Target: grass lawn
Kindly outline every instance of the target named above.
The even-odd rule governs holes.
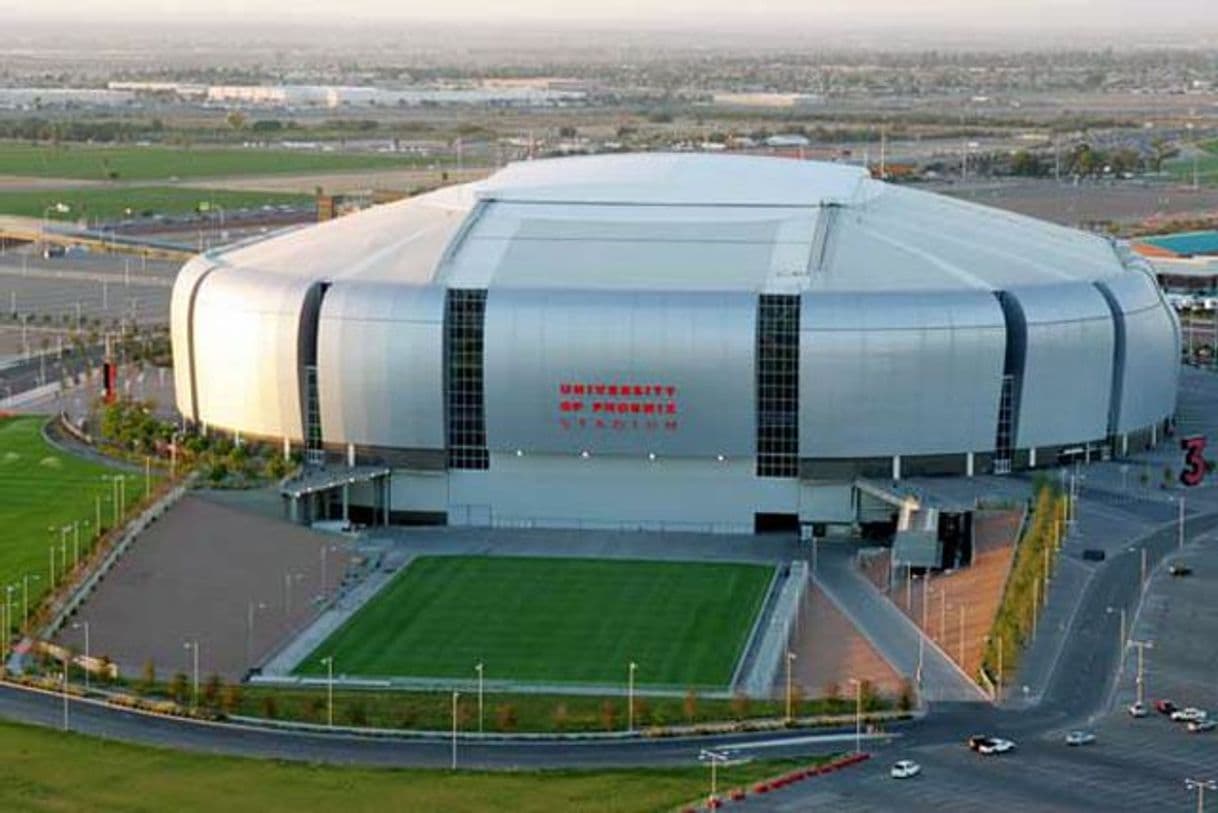
[[[121,181],[166,180],[172,177],[182,178],[387,169],[407,169],[434,165],[437,159],[406,155],[314,152],[300,150],[210,147],[182,148],[159,146],[99,146],[76,144],[46,146],[9,142],[0,144],[0,175]]]
[[[315,810],[354,811],[558,811],[667,811],[704,795],[708,789],[707,769],[697,765],[668,769],[637,769],[590,772],[567,771],[496,773],[335,767],[186,753],[133,745],[0,722],[0,803],[7,810],[36,811],[97,810],[130,811],[292,811]],[[720,788],[736,787],[822,760],[759,762],[720,768]]]
[[[151,214],[175,215],[194,212],[199,204],[204,201],[223,208],[227,212],[270,204],[311,204],[313,199],[306,195],[237,191],[204,190],[166,186],[112,187],[97,186],[80,188],[10,191],[0,190],[0,214],[42,218],[56,203],[67,203],[72,209],[67,215],[54,214],[51,219],[76,222],[82,218],[112,220],[125,218],[128,209],[136,216]]]
[[[326,674],[319,659],[334,655],[336,673],[357,676],[473,677],[475,663],[484,662],[487,680],[624,685],[630,661],[638,663],[638,684],[686,687],[725,687],[729,682],[771,578],[771,567],[720,563],[652,562],[516,557],[420,557],[307,658],[297,671],[302,674]]]
[[[110,494],[112,486],[100,478],[112,470],[59,452],[42,439],[41,427],[47,418],[43,416],[0,418],[0,530],[0,587],[20,582],[26,574],[38,575],[38,581],[30,583],[30,602],[43,593],[49,576],[49,548],[52,539],[59,542],[60,534],[49,530],[80,521],[90,524],[79,533],[82,555],[95,521],[95,496]],[[142,495],[142,477],[129,474],[126,489],[129,502]],[[13,594],[15,617],[21,614],[22,594],[18,591]],[[109,527],[112,507],[103,502],[102,523]],[[72,555],[72,539],[68,533],[68,557]],[[56,564],[61,562],[57,545]]]

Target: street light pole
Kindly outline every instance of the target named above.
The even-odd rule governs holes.
[[[65,732],[69,730],[69,679],[70,655],[69,650],[65,647],[63,651],[63,712],[62,728]]]
[[[458,706],[459,692],[453,690],[452,697],[452,737],[451,744],[451,768],[455,771],[457,767],[457,743],[458,721]]]
[[[480,735],[484,733],[484,718],[483,711],[484,707],[483,702],[484,695],[483,690],[484,664],[480,661],[475,667],[478,679],[478,700],[479,732]]]
[[[248,605],[247,620],[246,663],[247,669],[253,667],[253,637],[255,613],[258,610],[266,609],[266,603],[257,603],[250,601]]]
[[[959,662],[962,668],[964,668],[965,654],[965,604],[962,603],[959,608]]]
[[[1183,550],[1185,542],[1185,496],[1181,494],[1179,500],[1178,538],[1178,547]]]
[[[1206,790],[1218,790],[1218,782],[1212,779],[1206,780],[1201,780],[1186,778],[1185,783],[1186,789],[1197,791],[1197,809],[1198,813],[1204,813],[1204,799]]]
[[[634,728],[634,685],[635,673],[637,669],[637,664],[632,661],[629,663],[628,676],[628,732],[633,734]]]
[[[197,640],[184,642],[184,648],[192,650],[193,664],[192,687],[192,711],[196,710],[198,706],[199,682],[199,644]]]
[[[792,687],[792,666],[796,656],[794,652],[788,650],[786,653],[786,702],[785,706],[786,716],[786,720],[789,724],[793,718],[793,712],[792,708],[793,704]]]
[[[849,682],[855,685],[856,702],[855,727],[855,754],[861,753],[861,690],[862,680],[850,677]]]
[[[83,629],[84,641],[84,681],[86,694],[89,690],[90,684],[90,625],[88,621],[73,624],[73,629]]]
[[[320,660],[327,666],[327,726],[333,729],[333,688],[334,676],[333,672],[334,660],[333,656],[328,656]]]
[[[1144,701],[1144,649],[1153,649],[1153,642],[1149,641],[1130,641],[1129,645],[1136,648],[1138,653],[1136,683],[1136,700],[1137,704],[1142,705]]]

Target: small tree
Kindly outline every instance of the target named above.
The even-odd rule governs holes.
[[[743,720],[748,716],[751,706],[751,700],[748,695],[738,691],[733,697],[731,703],[731,710],[734,717],[738,720]]]
[[[912,682],[906,677],[901,680],[897,706],[900,711],[909,711],[913,708],[914,702],[914,692]]]
[[[555,706],[552,716],[553,726],[558,731],[565,731],[570,722],[570,717],[567,705],[564,703],[560,703]]]
[[[874,685],[872,681],[865,679],[861,681],[858,691],[863,709],[868,710],[873,710],[878,703],[878,699]]]
[[[143,694],[151,693],[154,689],[156,685],[156,670],[154,662],[151,658],[144,662],[141,674],[141,679],[140,684],[136,687],[138,691]]]
[[[207,679],[204,684],[202,692],[205,705],[215,708],[218,704],[223,683],[221,678],[217,673],[212,673]]]
[[[683,713],[687,722],[692,725],[696,721],[698,714],[698,696],[693,688],[687,690],[684,696],[682,705]]]
[[[612,731],[616,729],[617,725],[617,709],[615,704],[609,699],[604,699],[600,707],[600,717],[603,728],[607,731]]]
[[[649,724],[651,721],[651,708],[648,700],[644,697],[636,697],[634,700],[634,719],[637,724]]]
[[[354,726],[366,726],[368,723],[368,716],[365,704],[360,700],[353,700],[347,705],[346,712],[346,717],[350,724]]]
[[[240,705],[242,696],[240,686],[236,684],[229,684],[224,686],[220,696],[220,702],[222,711],[226,714],[234,714]]]
[[[276,719],[278,715],[278,705],[275,696],[270,693],[262,697],[261,703],[263,716],[269,719]]]
[[[320,721],[324,719],[326,715],[328,706],[327,699],[320,695],[316,695],[310,698],[307,708],[311,719],[315,721]]]
[[[840,687],[837,682],[829,681],[822,689],[822,693],[826,700],[832,701],[836,701],[840,699]]]
[[[185,673],[179,671],[173,675],[169,688],[170,697],[176,702],[180,704],[185,702],[189,693],[189,682]]]
[[[496,726],[499,731],[508,732],[514,731],[517,726],[517,714],[515,708],[511,703],[498,705],[495,714]]]

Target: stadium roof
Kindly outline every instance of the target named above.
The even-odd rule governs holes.
[[[648,153],[555,159],[513,164],[483,181],[451,187],[211,255],[220,265],[303,278],[438,283],[453,287],[511,287],[628,290],[870,291],[989,290],[1098,279],[1123,273],[1124,267],[1108,239],[960,200],[876,181],[859,167],[788,159],[721,155]]]

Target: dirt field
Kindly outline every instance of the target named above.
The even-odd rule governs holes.
[[[315,616],[321,587],[321,550],[326,547],[326,579],[330,592],[337,587],[349,561],[344,540],[218,504],[194,495],[188,496],[138,540],[83,607],[74,621],[89,621],[91,654],[110,656],[124,676],[138,677],[146,661],[153,661],[162,679],[177,671],[190,672],[191,654],[184,643],[198,640],[201,676],[217,673],[231,680],[241,677],[252,662],[260,662],[265,655]],[[83,629],[66,629],[59,639],[80,651],[84,648]],[[251,602],[255,609],[252,637],[248,625]]]

